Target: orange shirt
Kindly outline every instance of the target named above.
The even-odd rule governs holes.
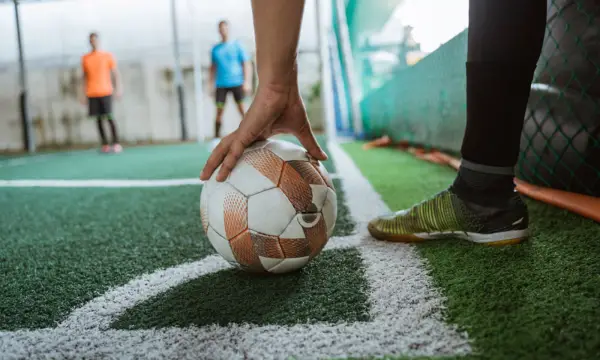
[[[112,54],[108,52],[98,51],[94,51],[87,54],[82,57],[82,69],[87,78],[86,85],[86,95],[89,97],[102,97],[112,95],[113,91],[113,86],[111,76],[111,71],[116,68],[116,62]]]

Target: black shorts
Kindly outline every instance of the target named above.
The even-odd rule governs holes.
[[[112,96],[108,96],[100,97],[94,97],[88,98],[89,116],[104,116],[102,115],[112,116]]]
[[[243,101],[244,97],[243,86],[238,86],[234,87],[225,87],[227,88],[220,87],[216,88],[216,104],[218,108],[223,108],[225,104],[228,92],[231,92],[236,102],[239,103]]]

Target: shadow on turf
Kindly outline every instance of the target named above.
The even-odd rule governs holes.
[[[325,322],[330,323],[368,321],[369,310],[367,289],[361,257],[356,249],[343,249],[323,252],[303,269],[297,272],[280,276],[258,276],[232,269],[210,274],[188,282],[130,309],[110,326],[119,329],[139,329],[173,327],[202,326],[216,324],[224,326],[233,323],[248,323],[260,325],[291,325],[301,323]]]

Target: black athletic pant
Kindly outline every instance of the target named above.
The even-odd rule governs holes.
[[[103,118],[102,116],[98,116],[97,118],[97,122],[98,128],[102,143],[102,145],[108,145],[109,143],[104,130],[103,122]],[[113,117],[107,117],[106,119],[110,126],[113,143],[113,144],[117,144],[119,142],[115,124],[113,119],[111,118]]]
[[[512,167],[516,164],[519,152],[521,133],[534,70],[541,51],[545,30],[547,7],[546,0],[469,0],[469,16],[467,70],[467,124],[461,152],[464,160],[483,165],[502,167]]]

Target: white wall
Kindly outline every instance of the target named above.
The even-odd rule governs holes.
[[[79,67],[80,56],[88,50],[87,37],[90,31],[99,31],[102,47],[116,55],[123,78],[125,91],[124,98],[115,103],[115,114],[123,141],[153,141],[176,140],[181,137],[175,85],[165,77],[165,71],[173,68],[170,0],[64,0],[38,3],[26,3],[21,6],[25,54],[27,62],[31,112],[34,121],[37,146],[98,143],[98,135],[94,122],[87,118],[85,107],[79,104],[73,90],[78,84],[81,75]],[[202,55],[200,60],[205,71],[209,63],[209,50],[218,39],[217,24],[220,19],[229,19],[233,37],[243,42],[250,52],[254,54],[254,42],[250,1],[234,0],[176,0],[183,62],[186,67],[192,68],[192,30]],[[19,117],[17,47],[13,9],[11,5],[0,5],[0,106],[0,150],[23,148],[21,121]],[[317,50],[317,39],[314,1],[307,0],[300,42],[300,49]],[[197,133],[193,71],[185,72],[186,112],[189,138],[195,138]],[[318,53],[300,55],[299,67],[301,87],[307,88],[319,79]],[[202,115],[199,120],[207,135],[213,134],[214,100],[205,95]],[[239,120],[233,101],[229,99],[225,114],[224,133],[235,129]]]
[[[178,140],[181,135],[176,91],[172,81],[164,73],[171,65],[153,61],[123,63],[120,65],[125,91],[123,98],[115,102],[115,115],[122,140],[127,142],[166,141]],[[80,85],[80,73],[79,66],[31,70],[29,75],[31,112],[34,123],[36,143],[40,146],[79,144],[94,144],[98,142],[98,135],[94,120],[87,117],[87,108],[79,103],[75,91]],[[17,149],[22,148],[22,130],[18,108],[17,78],[12,71],[0,73],[0,144],[0,150]],[[190,138],[196,138],[197,130],[193,72],[186,72],[184,76],[187,126]],[[213,134],[214,100],[206,94],[204,101],[203,113],[200,120],[206,135]],[[226,134],[235,129],[240,118],[231,98],[226,109],[223,129]]]
[[[24,45],[27,58],[31,61],[50,58],[60,58],[66,56],[79,56],[88,50],[87,36],[92,30],[100,33],[103,46],[116,54],[120,58],[135,55],[135,49],[171,49],[172,39],[170,0],[47,0],[42,2],[26,2],[21,5],[21,13]],[[217,24],[220,19],[229,19],[232,36],[240,40],[251,47],[254,41],[251,5],[250,0],[176,0],[176,5],[181,43],[190,43],[192,36],[192,18],[200,46],[207,52],[206,61],[208,61],[208,51],[213,44],[218,41]],[[17,61],[17,43],[13,8],[11,2],[0,6],[0,64]],[[316,49],[317,42],[315,0],[307,0],[305,10],[300,41],[300,49]]]

